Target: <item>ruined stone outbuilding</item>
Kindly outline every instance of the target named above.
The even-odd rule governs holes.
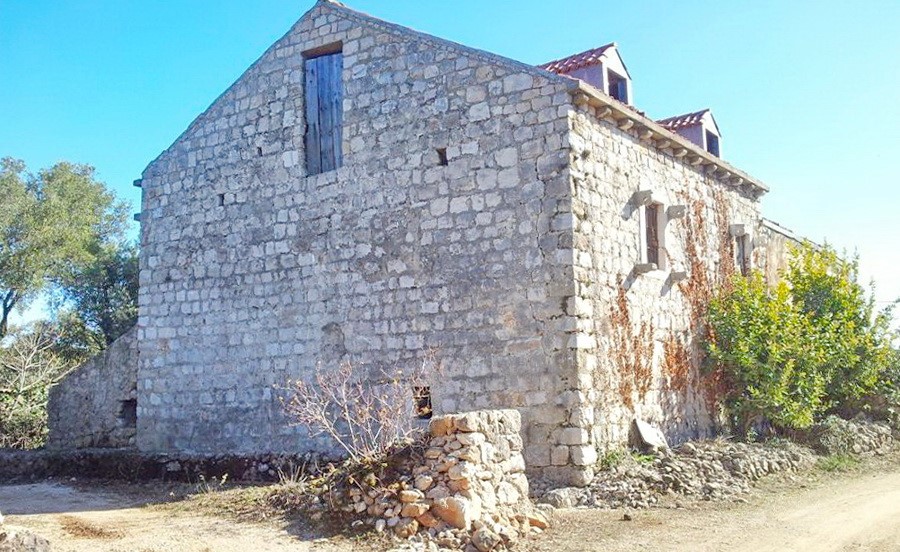
[[[527,472],[574,485],[589,482],[598,452],[625,441],[635,416],[659,425],[672,440],[709,435],[717,425],[697,363],[698,309],[708,288],[732,274],[772,262],[758,237],[765,184],[721,158],[722,134],[708,110],[656,122],[631,105],[634,85],[616,43],[535,67],[390,24],[331,1],[320,1],[217,99],[142,174],[140,289],[136,380],[136,447],[147,452],[217,453],[300,452],[331,447],[285,419],[280,402],[281,386],[349,361],[363,374],[420,366],[425,358],[438,358],[444,369],[425,390],[436,414],[491,408],[513,408],[521,415]]]

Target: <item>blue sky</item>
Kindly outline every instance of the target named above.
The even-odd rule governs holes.
[[[765,215],[804,235],[861,253],[864,278],[876,277],[882,302],[900,296],[900,246],[898,155],[900,148],[900,2],[889,0],[854,2],[790,0],[742,2],[657,0],[644,2],[460,0],[437,2],[416,0],[347,0],[350,7],[448,39],[535,64],[616,40],[634,79],[635,104],[654,119],[711,106],[723,133],[723,157],[764,181],[772,190],[763,200]],[[310,0],[206,0],[167,2],[124,0],[0,0],[0,155],[23,158],[33,170],[63,159],[95,165],[101,178],[138,208],[140,192],[130,186],[146,165],[314,3]]]

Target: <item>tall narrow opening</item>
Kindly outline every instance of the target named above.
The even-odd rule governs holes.
[[[118,417],[119,422],[122,426],[131,428],[136,427],[137,415],[137,409],[136,411],[137,404],[136,399],[129,399],[127,400],[120,401],[120,407]]]
[[[646,262],[657,266],[657,268],[661,268],[660,263],[660,226],[659,222],[660,214],[660,204],[656,203],[651,203],[646,206],[645,219],[646,253]]]
[[[305,138],[307,175],[312,175],[334,170],[342,166],[342,141],[343,83],[342,79],[343,67],[343,58],[341,50],[309,57],[304,60],[305,84],[305,109],[306,129]]]

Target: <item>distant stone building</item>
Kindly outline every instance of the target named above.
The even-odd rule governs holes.
[[[711,286],[731,273],[772,262],[753,237],[761,222],[759,199],[768,188],[720,158],[720,133],[708,111],[656,123],[632,106],[632,80],[614,44],[537,67],[448,42],[364,15],[331,1],[319,1],[146,169],[142,177],[140,311],[137,333],[136,440],[140,450],[200,453],[302,451],[329,447],[284,419],[278,387],[350,360],[363,374],[416,367],[431,353],[444,367],[426,391],[437,413],[512,407],[522,412],[526,464],[531,473],[574,484],[588,482],[599,451],[625,441],[635,416],[659,425],[673,440],[709,434],[715,427],[697,360],[698,313]]]

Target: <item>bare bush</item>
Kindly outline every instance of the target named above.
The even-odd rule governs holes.
[[[55,337],[40,324],[28,330],[8,337],[9,345],[0,348],[0,448],[34,448],[43,445],[47,431],[47,415],[46,406],[50,387],[61,380],[74,368],[73,364],[63,359],[54,351]]]
[[[409,442],[422,429],[417,419],[430,417],[431,413],[429,387],[425,378],[426,372],[437,373],[438,366],[432,353],[410,374],[399,370],[392,373],[381,372],[377,377],[367,377],[354,368],[352,363],[344,362],[335,370],[318,369],[312,382],[290,381],[287,388],[288,397],[282,399],[285,412],[295,425],[306,426],[312,436],[326,435],[335,441],[347,454],[352,461],[361,462],[372,460],[401,442]]]

